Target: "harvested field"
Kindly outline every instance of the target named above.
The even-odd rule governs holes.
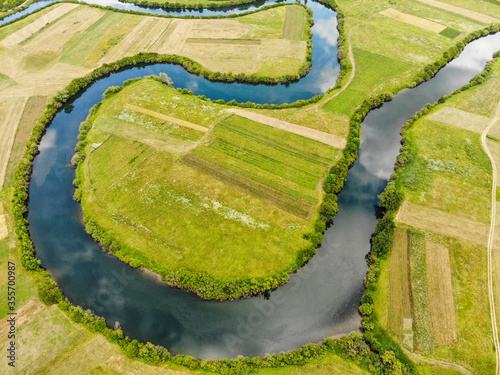
[[[61,53],[65,44],[74,36],[83,32],[98,20],[105,15],[105,11],[99,9],[88,7],[78,7],[59,19],[41,32],[37,34],[23,45],[24,49],[31,51],[42,51],[45,53],[55,54],[52,56],[55,57]]]
[[[237,108],[230,108],[226,112],[236,114],[239,116],[243,117],[283,130],[312,139],[337,148],[341,149],[345,148],[346,142],[345,138],[313,129],[298,125],[264,115]]]
[[[446,29],[446,26],[440,24],[423,18],[404,13],[392,8],[388,8],[380,12],[380,14],[398,21],[406,23],[410,25],[418,27],[422,29],[436,33],[439,33]]]
[[[8,46],[12,46],[18,44],[26,39],[30,37],[39,31],[48,24],[51,23],[79,6],[78,4],[69,4],[65,3],[67,4],[62,4],[39,18],[35,21],[21,29],[9,35],[9,36],[2,40],[1,44]]]
[[[294,7],[287,7],[285,15],[285,21],[283,29],[283,38],[294,40],[303,40],[305,16],[303,12],[300,8]]]
[[[455,126],[481,134],[484,130],[489,124],[491,120],[490,118],[456,108],[444,106],[437,111],[427,116],[428,119],[444,123]]]
[[[16,133],[16,129],[27,100],[26,98],[12,97],[2,99],[0,106],[0,186],[2,186],[7,169],[9,159]]]
[[[467,9],[455,6],[435,0],[417,0],[421,2],[432,6],[438,8],[451,12],[464,16],[483,23],[499,23],[500,21],[499,19],[480,13]]]
[[[388,328],[392,329],[401,342],[404,338],[404,320],[412,317],[411,311],[410,290],[409,268],[408,249],[408,237],[406,229],[400,228],[396,228],[394,235],[394,241],[390,261],[390,270],[388,320]]]
[[[33,96],[28,99],[17,128],[15,139],[11,151],[10,160],[9,160],[5,178],[5,185],[9,184],[15,169],[23,153],[26,143],[37,120],[42,114],[47,102],[47,98],[40,96]]]
[[[3,240],[8,237],[8,229],[6,219],[6,215],[5,217],[3,206],[1,202],[0,204],[0,241]]]
[[[472,220],[468,218],[455,215],[436,209],[415,204],[406,200],[398,212],[396,221],[433,232],[482,245],[486,245],[489,225]],[[500,234],[496,233],[496,237],[500,238]]]
[[[157,112],[142,108],[135,105],[128,104],[124,107],[140,113],[141,113],[163,120],[168,121],[181,126],[195,130],[201,132],[206,132],[210,129],[196,124],[180,119]]]
[[[149,18],[144,18],[136,25],[134,29],[130,32],[114,46],[110,50],[100,62],[113,62],[127,55],[134,55],[140,52],[149,51],[154,44],[160,39],[165,31],[168,27],[171,21],[165,18],[161,18],[147,17]]]
[[[186,43],[209,44],[236,44],[255,45],[259,45],[261,44],[261,40],[257,39],[226,39],[206,38],[187,38]]]
[[[427,240],[426,243],[426,258],[427,278],[428,292],[434,339],[437,346],[451,346],[458,338],[455,313],[455,306],[452,285],[450,262],[448,249],[443,245]]]

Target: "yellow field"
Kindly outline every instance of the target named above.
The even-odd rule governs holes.
[[[438,23],[419,17],[404,13],[392,8],[388,8],[380,12],[380,14],[398,21],[406,23],[434,33],[439,33],[447,27]]]
[[[451,272],[448,249],[442,245],[426,240],[426,263],[428,292],[433,331],[435,341],[437,346],[450,346],[458,339],[455,314],[455,307],[452,287]]]

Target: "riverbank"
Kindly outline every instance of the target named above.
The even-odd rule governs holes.
[[[396,174],[392,177],[392,188],[387,188],[382,203],[388,211],[384,223],[394,220],[394,245],[385,247],[387,254],[380,254],[380,276],[373,295],[375,310],[382,328],[405,348],[429,358],[457,364],[475,373],[492,373],[496,367],[488,295],[488,263],[486,247],[491,208],[490,202],[492,166],[481,144],[481,133],[490,123],[500,97],[499,80],[500,64],[498,58],[465,88],[445,97],[437,105],[429,106],[408,121],[404,128],[402,152],[398,158]],[[488,146],[495,156],[498,152],[497,130],[494,126],[488,135]],[[498,306],[498,291],[493,290],[496,305]],[[381,229],[389,227],[381,221]],[[493,261],[493,272],[498,272]],[[395,203],[383,203],[390,200]]]

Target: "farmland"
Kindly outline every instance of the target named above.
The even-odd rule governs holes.
[[[389,2],[340,0],[339,4],[345,15],[356,71],[346,91],[333,90],[320,103],[302,108],[245,110],[268,118],[269,125],[224,106],[181,93],[152,80],[139,81],[107,100],[94,118],[86,163],[81,168],[88,190],[84,195],[84,209],[102,220],[102,225],[126,244],[121,257],[137,266],[135,249],[144,246],[147,259],[201,272],[208,268],[222,281],[239,274],[263,276],[293,261],[293,251],[308,243],[300,234],[311,232],[322,195],[321,182],[328,168],[337,161],[348,131],[349,119],[357,106],[369,96],[410,87],[423,65],[434,62],[449,47],[466,35],[500,18],[500,8],[491,1],[458,0]],[[476,373],[490,373],[494,362],[487,301],[486,250],[483,244],[489,221],[489,190],[492,172],[477,136],[493,115],[500,90],[498,75],[483,85],[440,106],[412,129],[419,156],[403,177],[407,201],[400,213],[394,248],[382,271],[380,291],[375,304],[382,323],[402,346],[431,358],[459,364]],[[0,93],[0,175],[4,188],[0,197],[0,266],[10,257],[20,264],[19,245],[13,239],[10,184],[29,132],[48,99],[73,79],[104,63],[145,51],[185,55],[214,71],[253,74],[294,74],[303,62],[306,35],[301,7],[282,7],[236,19],[196,20],[168,19],[125,14],[69,4],[56,5],[0,30]],[[131,359],[100,335],[88,332],[55,306],[47,307],[38,300],[31,276],[21,271],[18,285],[25,293],[18,299],[24,319],[20,325],[22,362],[20,373],[156,373],[163,374],[198,373],[173,365],[153,367]],[[367,373],[353,363],[330,353],[306,365],[262,370],[262,374],[355,374]],[[413,358],[420,373],[449,374],[459,373]],[[303,135],[312,129],[331,135],[329,145]],[[489,141],[493,151],[500,155],[496,147],[500,129],[492,128]],[[166,233],[164,228],[181,223],[186,232]],[[261,53],[281,52],[281,64]],[[155,222],[153,209],[172,214]],[[199,255],[189,249],[182,237],[190,238]],[[150,263],[146,265],[162,274],[169,271]],[[166,258],[153,252],[158,246],[166,249]],[[130,199],[142,200],[136,209],[130,209]],[[286,128],[271,125],[269,118],[276,118]],[[249,253],[248,243],[265,244]],[[74,27],[71,16],[80,20]],[[242,261],[237,265],[228,255]],[[9,239],[3,237],[8,225]],[[299,125],[299,133],[289,130]],[[229,239],[220,233],[233,233]],[[219,246],[225,240],[231,247]]]
[[[398,227],[389,261],[383,267],[378,298],[376,305],[383,325],[407,348],[428,357],[461,365],[474,373],[491,373],[495,362],[489,313],[487,272],[488,266],[486,246],[490,220],[492,171],[491,163],[481,145],[480,135],[494,116],[500,93],[497,88],[500,81],[500,65],[498,61],[493,65],[493,72],[486,82],[454,96],[417,121],[405,133],[411,148],[411,157],[406,165],[397,172],[397,183],[401,183],[406,199],[396,218]],[[494,156],[499,154],[500,146],[493,135],[487,144]],[[407,332],[402,332],[401,327],[405,319],[413,320]],[[496,256],[498,228],[494,241],[494,260]],[[498,134],[497,124],[490,129],[491,134]],[[408,298],[411,302],[411,312],[407,310]],[[393,298],[393,288],[397,293],[397,298]],[[494,268],[494,275],[498,276],[498,269]],[[407,339],[412,336],[412,346]]]
[[[64,88],[72,79],[82,76],[100,65],[142,52],[174,53],[189,57],[208,69],[225,72],[253,74],[263,72],[268,75],[296,74],[305,62],[306,41],[309,37],[305,32],[299,40],[281,39],[288,7],[280,7],[252,14],[241,18],[206,20],[171,19],[156,17],[148,17],[108,11],[76,4],[57,4],[44,9],[17,22],[0,29],[0,94],[2,108],[0,118],[0,186],[5,176],[10,150],[14,147],[22,150],[23,135],[16,136],[17,127],[22,123],[22,132],[29,133],[45,100]],[[224,30],[224,40],[232,43],[220,43],[220,36],[213,30]],[[306,22],[304,9],[300,6],[295,13]],[[188,41],[203,39],[203,48],[198,44]],[[258,45],[244,43],[250,39],[256,41]],[[231,62],[226,63],[227,55],[233,55]],[[10,174],[15,165],[11,163]]]
[[[85,212],[111,235],[122,243],[121,251],[116,255],[129,259],[147,258],[151,263],[141,264],[166,276],[175,269],[183,268],[195,273],[205,273],[224,282],[230,282],[244,275],[250,278],[261,278],[280,272],[294,261],[297,252],[308,245],[302,236],[312,231],[316,211],[321,198],[320,182],[340,155],[339,150],[320,142],[228,113],[224,107],[184,94],[153,80],[144,80],[125,87],[122,91],[104,102],[92,120],[93,128],[88,138],[87,159],[78,171],[83,184],[83,206]]]

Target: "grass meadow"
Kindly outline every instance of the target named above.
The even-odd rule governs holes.
[[[224,112],[225,107],[184,94],[153,80],[142,80],[126,87],[119,93],[104,102],[93,120],[94,126],[88,138],[88,156],[81,171],[85,187],[83,203],[86,212],[114,237],[122,241],[124,257],[136,255],[152,261],[153,269],[167,271],[182,268],[195,272],[204,272],[225,282],[242,277],[257,278],[275,274],[293,262],[298,251],[309,245],[302,235],[313,231],[316,210],[322,196],[320,183],[328,170],[337,160],[338,150],[316,141]],[[198,131],[130,109],[134,107],[149,109],[171,117],[207,128],[208,132]]]

